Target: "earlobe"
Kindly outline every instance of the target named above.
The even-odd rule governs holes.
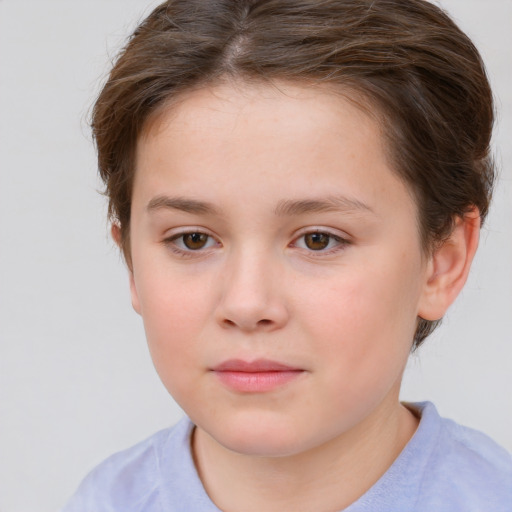
[[[111,235],[118,248],[122,249],[121,238],[121,228],[118,224],[114,223],[111,226]]]
[[[133,309],[139,314],[141,314],[140,308],[140,304],[136,287],[133,270],[131,265],[131,261],[127,260],[129,276],[129,280],[131,299]],[[117,224],[113,223],[111,227],[111,234],[113,239],[118,247],[123,250],[122,244],[121,233],[121,227]]]
[[[139,301],[138,294],[135,282],[134,275],[132,270],[129,270],[129,274],[130,290],[132,306],[135,311],[140,315],[141,313],[140,303]]]
[[[474,208],[462,217],[458,217],[455,221],[453,230],[448,239],[443,242],[433,253],[430,257],[423,291],[419,306],[418,316],[426,320],[436,321],[443,317],[449,307],[454,301],[462,289],[467,279],[472,262],[478,246],[480,227],[480,216],[478,210]]]

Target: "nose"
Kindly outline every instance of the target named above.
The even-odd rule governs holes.
[[[239,329],[246,332],[262,331],[267,333],[281,328],[288,322],[289,314],[286,303],[282,276],[283,272],[272,258],[255,252],[251,254],[241,254],[232,258],[227,262],[226,269],[220,277],[222,294],[218,303],[216,314],[218,323],[224,328],[231,329]]]

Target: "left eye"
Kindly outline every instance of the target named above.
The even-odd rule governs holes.
[[[345,241],[341,238],[329,233],[321,232],[310,232],[312,233],[307,233],[298,238],[295,244],[297,247],[313,251],[324,251],[343,244]]]

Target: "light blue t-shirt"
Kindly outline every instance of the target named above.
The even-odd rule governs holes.
[[[343,512],[512,512],[512,457],[484,434],[440,417],[433,404],[427,402],[407,405],[422,417],[417,431],[397,459],[375,485]],[[174,427],[159,432],[148,439],[129,449],[111,456],[90,473],[62,512],[220,512],[206,493],[195,469],[190,448],[190,437],[193,425],[186,417]]]

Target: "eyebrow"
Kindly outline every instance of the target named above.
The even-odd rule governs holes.
[[[322,199],[284,200],[280,201],[273,212],[279,216],[289,216],[300,215],[310,213],[333,212],[353,213],[362,212],[374,213],[371,207],[364,203],[358,200],[343,196],[332,196]],[[205,215],[219,215],[218,209],[211,203],[183,197],[172,197],[161,195],[155,197],[150,200],[147,206],[147,211],[151,212],[163,209],[171,209],[181,211],[192,214]]]
[[[207,215],[208,214],[217,214],[218,212],[216,208],[210,203],[193,199],[180,197],[157,196],[150,200],[147,206],[147,211],[150,212],[162,209],[172,209],[182,211],[187,213]]]
[[[299,215],[309,213],[334,212],[353,213],[363,212],[375,213],[371,207],[364,203],[358,200],[343,196],[331,196],[326,198],[320,199],[292,200],[286,200],[279,202],[275,210],[276,215],[283,216],[288,216]]]

